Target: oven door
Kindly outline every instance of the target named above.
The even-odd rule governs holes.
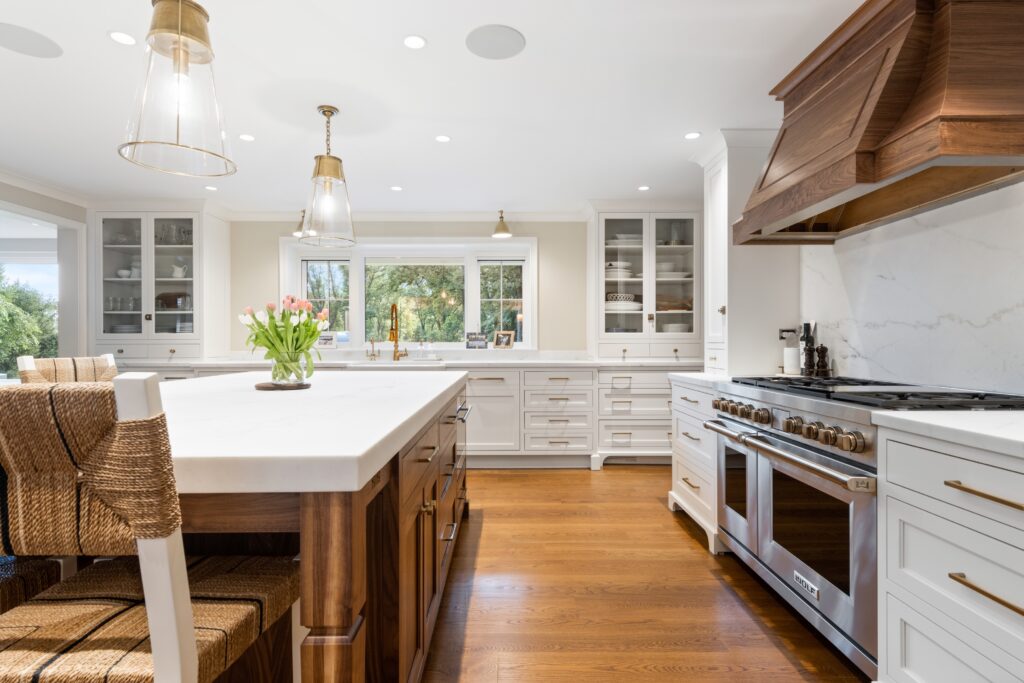
[[[718,450],[717,462],[718,524],[730,536],[756,555],[758,522],[757,515],[757,452],[743,443],[743,439],[757,434],[741,423],[725,418],[704,422],[704,427],[718,434],[717,446]]]
[[[759,454],[758,471],[759,487],[758,554],[761,561],[798,594],[873,657],[877,655],[877,595],[875,474],[763,433],[744,441]]]

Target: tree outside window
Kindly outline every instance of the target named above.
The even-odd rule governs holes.
[[[480,314],[481,332],[491,339],[497,330],[516,331],[515,342],[523,341],[523,277],[524,263],[520,261],[489,261],[480,263]]]
[[[365,333],[367,339],[386,340],[390,326],[390,306],[397,303],[399,310],[399,341],[413,343],[421,341],[435,343],[463,341],[465,332],[465,269],[463,265],[432,264],[367,263],[365,267]]]
[[[56,291],[57,264],[13,265],[10,269],[18,274],[15,279],[8,277],[0,263],[0,373],[6,373],[8,377],[17,376],[16,358],[21,355],[29,355],[35,357],[55,357],[57,353],[57,302],[41,285],[38,289],[31,284],[37,280],[42,283],[53,282],[52,286],[46,289]]]
[[[338,338],[342,341],[348,341],[349,281],[349,269],[348,262],[335,260],[323,261],[306,260],[302,262],[303,272],[304,297],[313,303],[314,310],[318,312],[326,305],[329,311],[330,330],[340,333]]]

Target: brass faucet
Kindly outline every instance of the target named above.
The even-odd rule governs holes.
[[[397,304],[392,304],[390,309],[391,321],[391,325],[388,336],[388,341],[394,343],[393,356],[393,361],[398,361],[402,358],[408,356],[408,350],[399,350],[399,335],[398,308]]]
[[[380,356],[380,352],[377,351],[375,347],[376,339],[375,341],[372,337],[369,341],[371,346],[370,350],[366,352],[366,356],[369,360],[373,361],[377,360]]]

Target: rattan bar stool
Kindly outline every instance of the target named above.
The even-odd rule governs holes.
[[[34,358],[30,356],[21,356],[16,359],[21,383],[90,382],[111,381],[118,373],[113,354],[105,354],[97,357],[53,358]]]
[[[88,555],[118,558],[94,564],[0,616],[0,682],[29,681],[73,683],[210,683],[228,669],[270,626],[292,620],[300,583],[297,563],[290,557],[221,557],[185,558],[181,521],[165,418],[162,412],[157,375],[149,373],[126,373],[109,382],[16,385],[0,389],[0,464],[6,488],[0,487],[0,548],[23,555]]]

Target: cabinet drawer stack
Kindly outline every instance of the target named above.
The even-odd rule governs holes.
[[[528,453],[564,453],[587,454],[592,452],[592,443],[594,419],[594,371],[590,369],[552,370],[524,370],[523,377],[524,451]]]
[[[601,370],[598,374],[598,434],[597,455],[594,459],[593,469],[598,469],[605,458],[620,456],[668,456],[671,452],[671,393],[667,373],[663,371],[625,370]]]
[[[717,537],[717,436],[703,427],[703,421],[715,418],[715,413],[711,406],[712,396],[708,388],[700,384],[692,384],[673,375],[671,396],[672,418],[672,487],[668,494],[669,509],[681,509],[703,527],[708,535],[710,552],[721,552]]]
[[[969,680],[1011,681],[1024,679],[1024,460],[915,435],[884,429],[879,433],[879,593],[880,597],[879,676],[882,681]]]

